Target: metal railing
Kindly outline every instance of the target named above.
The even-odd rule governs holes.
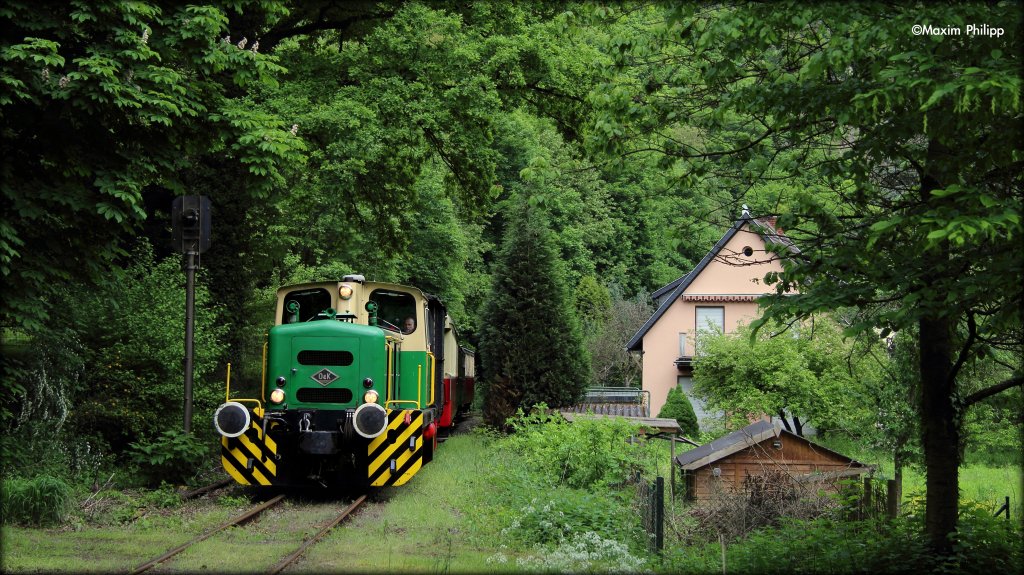
[[[650,391],[625,387],[591,387],[587,389],[584,399],[584,403],[617,403],[643,405],[650,405]]]

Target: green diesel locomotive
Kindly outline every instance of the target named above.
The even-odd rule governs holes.
[[[222,437],[222,466],[238,483],[257,486],[326,486],[378,487],[404,484],[432,459],[440,433],[448,432],[472,403],[474,391],[474,354],[459,343],[457,331],[440,300],[411,286],[367,281],[360,275],[348,275],[340,282],[323,282],[288,286],[278,289],[275,321],[265,344],[260,398],[231,398],[229,370],[226,400],[214,413],[214,426]]]

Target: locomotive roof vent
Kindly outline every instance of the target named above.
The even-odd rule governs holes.
[[[342,280],[347,282],[349,281],[359,283],[361,284],[365,282],[365,277],[360,274],[350,274],[344,276]]]

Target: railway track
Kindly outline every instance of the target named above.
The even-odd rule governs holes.
[[[230,527],[243,524],[254,519],[264,512],[280,504],[285,498],[285,494],[280,494],[235,518],[228,521],[179,546],[168,551],[162,555],[139,566],[129,573],[133,575],[145,572],[193,546]],[[269,575],[276,575],[293,563],[309,548],[352,513],[361,506],[368,496],[364,494],[359,496],[342,510],[315,535],[306,541],[295,551],[280,561],[266,572]]]

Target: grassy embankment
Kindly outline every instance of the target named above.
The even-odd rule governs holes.
[[[443,445],[434,462],[423,469],[408,485],[379,492],[358,514],[310,550],[293,572],[517,572],[587,565],[587,569],[624,572],[636,566],[628,554],[643,562],[639,568],[656,571],[664,568],[720,569],[717,543],[691,546],[669,539],[668,557],[690,556],[686,561],[660,565],[657,559],[635,548],[636,534],[611,511],[618,506],[628,515],[629,501],[609,498],[607,493],[588,494],[529,481],[529,473],[513,453],[496,449],[497,441],[474,434],[455,437]],[[237,489],[225,495],[185,504],[175,503],[167,492],[131,493],[101,492],[92,497],[88,512],[78,510],[66,525],[48,528],[3,527],[3,572],[125,572],[241,512],[251,503]],[[340,506],[338,501],[306,500],[289,504],[244,527],[214,537],[160,567],[158,571],[263,572],[309,536]],[[1021,520],[1021,466],[969,465],[960,472],[963,499],[996,506],[1009,494],[1015,521]],[[635,543],[616,557],[596,557],[582,545],[557,545],[558,534],[545,533],[545,522],[561,519],[563,512],[577,533],[600,532],[603,538]],[[904,490],[908,499],[923,491],[923,476],[913,469],[906,470]],[[882,463],[881,473],[892,472],[879,459],[860,452],[854,456],[871,463]],[[667,477],[669,469],[666,446],[657,470]],[[743,552],[742,545],[729,547],[730,565]],[[548,537],[546,547],[533,542]],[[82,493],[80,502],[91,494]]]
[[[480,515],[475,513],[491,494],[481,474],[492,461],[485,445],[474,436],[466,435],[449,439],[432,462],[406,486],[380,491],[359,513],[316,545],[293,570],[312,572],[480,572],[497,570],[486,560],[501,547],[497,533],[477,524]],[[212,500],[168,505],[144,494],[127,494],[115,491],[97,493],[102,511],[90,514],[77,510],[67,525],[44,528],[3,526],[3,572],[95,573],[126,572],[236,515],[251,504],[238,489]],[[254,522],[208,539],[159,567],[157,571],[214,572],[263,572],[297,547],[305,537],[314,533],[340,506],[339,502],[320,499],[286,504]]]

